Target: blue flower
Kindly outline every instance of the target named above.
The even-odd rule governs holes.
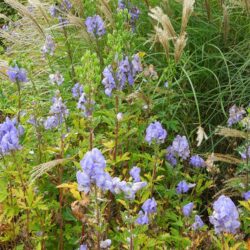
[[[234,105],[229,109],[229,113],[228,126],[230,127],[235,124],[242,120],[245,114],[246,114],[246,110],[245,112],[244,108],[240,107],[240,108],[235,105]]]
[[[186,160],[190,155],[189,145],[186,137],[184,136],[177,135],[174,140],[171,147],[171,153],[176,156],[178,156],[184,160]]]
[[[167,133],[165,129],[164,130],[160,122],[156,121],[155,122],[150,124],[146,130],[146,135],[145,139],[150,145],[152,142],[156,142],[158,144],[163,143],[165,140],[167,136]]]
[[[176,166],[177,164],[177,160],[172,149],[172,146],[170,146],[165,150],[167,151],[166,155],[166,159],[172,166]]]
[[[52,57],[54,54],[56,46],[54,41],[51,35],[47,35],[45,40],[45,44],[43,46],[41,50],[44,56],[47,54],[51,55]]]
[[[157,208],[157,204],[154,198],[150,198],[152,199],[147,199],[142,206],[142,210],[146,213],[148,214],[155,213],[156,213]]]
[[[26,69],[20,68],[16,65],[13,67],[9,67],[8,71],[7,69],[7,74],[10,80],[11,81],[16,83],[19,82],[26,82],[28,81],[27,76],[27,74],[25,70]]]
[[[192,225],[193,230],[197,230],[204,226],[204,222],[202,220],[199,215],[195,215],[195,221]]]
[[[243,196],[246,201],[250,200],[250,190],[247,192],[243,193]]]
[[[194,187],[196,184],[189,184],[184,180],[182,181],[180,181],[177,186],[176,191],[178,194],[186,193],[188,192],[190,188]]]
[[[104,23],[102,19],[99,15],[94,15],[96,16],[89,17],[86,19],[85,24],[87,28],[88,33],[89,33],[95,36],[95,37],[99,37],[103,36],[106,32]]]
[[[230,233],[235,234],[237,230],[240,226],[239,218],[239,214],[235,205],[232,200],[228,197],[224,195],[222,195],[214,202],[213,207],[214,210],[212,214],[209,218],[210,222],[214,225],[215,231],[217,234],[225,232],[226,233]]]
[[[249,145],[246,149],[245,147],[245,150],[241,152],[240,153],[242,159],[245,160],[250,159],[250,147]]]
[[[51,16],[52,17],[56,17],[58,13],[58,11],[55,5],[51,5],[49,8],[49,12]]]
[[[52,85],[57,84],[59,86],[64,82],[64,78],[62,74],[61,73],[57,71],[55,74],[51,74],[49,75],[50,81],[52,84]]]
[[[184,206],[183,205],[182,211],[185,217],[189,217],[191,214],[194,206],[193,202],[191,202],[189,203]]]
[[[140,168],[135,166],[135,167],[132,168],[129,173],[130,173],[130,175],[134,180],[134,182],[139,182],[141,180],[140,175],[141,169]]]
[[[206,165],[204,160],[198,155],[195,155],[191,157],[189,163],[191,165],[194,167],[198,168],[202,167],[206,167],[204,166]]]
[[[66,106],[62,101],[62,98],[59,96],[55,96],[52,101],[53,103],[51,107],[50,108],[49,117],[45,120],[44,125],[45,129],[50,129],[58,127],[58,126],[64,122],[66,117],[68,116],[69,112]]]
[[[78,98],[80,98],[83,93],[83,86],[81,84],[77,83],[73,86],[72,91],[72,93],[73,97],[77,99]]]
[[[80,246],[79,250],[88,250],[87,244],[84,244],[80,245]]]
[[[138,224],[142,225],[149,224],[149,219],[147,213],[145,213],[142,211],[140,211],[138,215],[138,217],[136,221]]]
[[[19,144],[19,136],[23,134],[23,129],[20,125],[17,127],[15,126],[17,126],[16,122],[11,120],[7,117],[4,123],[0,124],[0,154],[4,155],[8,154],[13,151],[19,150],[21,147]]]

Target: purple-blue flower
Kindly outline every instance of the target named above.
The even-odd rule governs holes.
[[[142,206],[142,210],[146,213],[148,214],[155,213],[156,213],[157,208],[157,204],[154,198],[150,198],[152,199],[147,199]]]
[[[61,73],[57,71],[55,74],[50,74],[49,77],[51,84],[53,85],[57,84],[59,86],[64,82],[64,78],[62,74]]]
[[[77,83],[73,86],[72,91],[72,96],[77,99],[80,98],[83,93],[83,86],[81,84]]]
[[[72,3],[68,0],[63,0],[62,3],[62,8],[66,10],[70,10],[72,7]]]
[[[122,90],[127,82],[129,85],[133,85],[137,75],[142,71],[142,66],[141,61],[139,55],[135,54],[132,58],[131,61],[126,55],[122,60],[118,61],[117,65],[118,65],[116,69],[113,69],[111,65],[107,66],[104,70],[103,73],[104,79],[103,77],[102,83],[105,87],[105,94],[109,96],[111,96],[113,89]]]
[[[86,19],[85,24],[87,28],[88,33],[89,33],[95,36],[95,37],[99,37],[103,36],[106,32],[106,31],[105,27],[104,22],[100,16],[98,15],[94,15],[96,16],[89,17]]]
[[[204,226],[204,222],[202,220],[199,215],[195,215],[195,221],[192,225],[192,229],[195,230],[197,230],[203,227]]]
[[[172,143],[171,149],[171,153],[176,156],[178,156],[184,160],[186,160],[190,155],[189,145],[186,136],[183,136],[177,135]]]
[[[244,160],[250,159],[250,146],[246,146],[248,147],[243,150],[245,151],[240,152],[241,158]]]
[[[55,5],[51,5],[49,8],[49,12],[51,16],[52,17],[56,17],[58,13],[58,11]]]
[[[164,129],[163,128],[160,122],[156,121],[152,123],[151,123],[146,130],[146,135],[145,139],[150,145],[152,142],[156,142],[157,144],[164,143],[165,140],[167,136],[167,131]]]
[[[20,68],[16,65],[13,67],[9,67],[8,71],[7,69],[7,74],[10,80],[11,81],[16,83],[19,82],[26,82],[28,81],[27,76],[26,70],[22,68]]]
[[[241,107],[236,107],[238,106],[234,105],[229,109],[229,113],[228,126],[230,127],[235,124],[242,120],[244,116],[246,113],[245,109]]]
[[[204,160],[199,155],[195,155],[191,157],[189,163],[191,166],[196,167],[196,168],[205,167],[206,164]]]
[[[44,56],[47,54],[51,55],[52,57],[54,54],[56,46],[52,36],[51,35],[47,35],[45,41],[45,42],[41,50]]]
[[[0,154],[3,155],[9,154],[10,152],[15,151],[20,149],[21,147],[19,144],[19,136],[22,135],[23,131],[23,129],[19,124],[18,128],[16,122],[11,120],[7,117],[4,123],[0,124]]]
[[[93,100],[89,101],[88,102],[87,97],[85,93],[83,92],[78,101],[77,105],[77,109],[79,109],[83,111],[85,117],[89,117],[92,113],[93,110],[93,106],[95,103]]]
[[[189,217],[191,214],[194,206],[193,202],[191,202],[189,203],[184,206],[183,205],[182,211],[185,217]]]
[[[188,192],[190,188],[194,187],[196,184],[191,184],[187,183],[184,179],[183,181],[180,181],[177,186],[176,191],[178,194],[186,193]]]
[[[166,155],[166,159],[172,166],[176,166],[177,164],[177,160],[175,156],[173,151],[172,150],[172,146],[170,146],[165,150],[167,151]]]
[[[214,210],[211,216],[209,216],[210,224],[211,222],[214,226],[216,234],[222,233],[224,233],[222,232],[235,234],[240,226],[239,218],[239,214],[237,209],[235,205],[232,200],[228,197],[224,195],[222,195],[214,202],[213,206],[213,210]]]
[[[52,101],[53,103],[51,107],[50,108],[49,117],[45,120],[44,125],[45,129],[50,129],[58,127],[61,123],[62,124],[65,119],[69,114],[69,112],[66,106],[63,102],[61,97],[59,96],[55,96]]]
[[[80,246],[79,250],[88,250],[87,244],[84,244],[80,245]]]
[[[140,211],[138,215],[138,217],[136,221],[138,224],[142,225],[149,224],[149,221],[148,214],[143,212],[144,211]]]
[[[138,167],[134,166],[130,171],[131,172],[129,172],[131,177],[133,178],[134,182],[140,182],[141,179],[140,176],[141,169]]]
[[[250,190],[248,191],[243,193],[243,196],[246,201],[250,200]]]

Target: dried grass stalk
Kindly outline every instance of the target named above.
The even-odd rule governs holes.
[[[175,48],[174,55],[176,64],[178,62],[181,56],[186,45],[187,40],[186,33],[182,33],[177,39],[174,46]]]
[[[181,31],[180,36],[185,33],[187,27],[188,21],[193,11],[193,7],[195,2],[195,0],[184,0],[183,3],[182,21],[181,27]]]
[[[10,5],[10,6],[18,11],[22,17],[26,17],[30,19],[35,25],[36,28],[37,26],[37,29],[45,39],[45,34],[43,29],[37,21],[37,19],[33,17],[33,16],[27,8],[22,4],[15,0],[4,0],[6,3]]]
[[[240,138],[247,139],[248,137],[247,133],[239,130],[219,126],[216,130],[216,134],[219,135],[227,137]]]
[[[218,161],[230,164],[237,165],[242,163],[244,162],[240,159],[236,158],[235,157],[231,155],[225,154],[214,153],[214,162]]]
[[[113,28],[114,26],[114,21],[113,16],[112,12],[113,13],[109,5],[109,0],[99,0],[98,3],[99,3],[98,7],[100,11],[104,14],[105,17],[111,25]]]

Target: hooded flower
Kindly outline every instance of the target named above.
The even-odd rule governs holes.
[[[183,205],[182,211],[185,217],[189,217],[191,214],[194,206],[193,202],[191,202],[189,203],[184,206]]]
[[[189,145],[186,137],[184,136],[177,135],[174,140],[170,149],[171,154],[175,156],[175,157],[177,156],[183,159],[184,160],[186,160],[190,155]]]
[[[164,130],[160,122],[156,121],[152,123],[151,123],[146,130],[146,135],[145,139],[150,145],[153,142],[155,142],[159,144],[164,142],[167,136],[167,133],[165,129]]]
[[[130,175],[134,180],[134,182],[140,182],[141,179],[140,176],[141,169],[140,168],[135,166],[135,167],[132,168],[129,173],[130,173]]]
[[[195,230],[197,230],[203,227],[204,226],[204,222],[202,220],[199,215],[195,215],[195,221],[192,225],[192,229]]]
[[[9,154],[10,152],[15,151],[20,149],[21,147],[19,143],[19,136],[23,134],[23,127],[19,125],[19,127],[17,127],[17,125],[15,121],[11,120],[7,117],[4,123],[0,124],[0,154],[3,155]]]
[[[244,193],[243,192],[243,196],[246,201],[250,200],[250,190]]]
[[[94,15],[96,16],[89,17],[86,19],[85,24],[87,28],[88,33],[89,33],[96,37],[100,37],[104,35],[106,32],[104,23],[102,19],[99,15]]]
[[[205,162],[199,155],[195,155],[191,157],[189,163],[190,165],[197,168],[204,167],[206,166]]]
[[[182,181],[180,181],[177,186],[176,191],[178,194],[186,193],[188,192],[190,188],[194,187],[196,184],[189,184],[184,180]]]
[[[81,84],[77,83],[73,86],[72,91],[72,96],[77,99],[80,98],[83,93],[83,86]]]
[[[213,206],[213,210],[214,210],[212,214],[209,218],[210,222],[214,225],[215,231],[217,234],[225,232],[226,233],[230,233],[235,234],[240,226],[239,218],[239,214],[235,205],[232,200],[228,197],[224,195],[222,195],[214,202]]]
[[[49,36],[46,36],[45,43],[42,48],[43,49],[41,49],[44,56],[47,54],[50,54],[48,55],[53,56],[55,51],[56,45],[55,47],[55,43],[51,35],[47,35]]]
[[[235,105],[234,105],[229,109],[229,113],[228,126],[230,127],[235,124],[242,120],[243,119],[245,114],[246,114],[246,112],[243,107],[238,107]]]
[[[50,81],[52,84],[53,85],[57,84],[59,86],[64,82],[64,78],[62,74],[61,73],[57,71],[55,74],[50,74],[49,77]]]
[[[139,212],[138,217],[136,221],[137,223],[142,225],[150,223],[149,222],[149,218],[147,217],[151,214],[156,213],[157,208],[157,204],[154,198],[153,198],[146,200],[142,206],[142,211]]]
[[[27,75],[26,71],[24,70],[26,69],[20,68],[16,65],[13,67],[9,67],[8,71],[7,69],[7,74],[10,80],[11,81],[16,83],[17,82],[28,82]]]

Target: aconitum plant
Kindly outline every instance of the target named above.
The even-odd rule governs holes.
[[[197,168],[204,167],[206,166],[206,164],[204,160],[198,155],[193,155],[195,156],[191,156],[189,163],[190,165]]]
[[[244,117],[244,116],[246,113],[245,109],[241,107],[236,107],[238,106],[234,105],[229,109],[229,113],[228,126],[230,127],[235,124],[241,121]]]
[[[121,90],[125,89],[124,88],[126,83],[130,84],[128,85],[133,85],[137,76],[142,70],[142,66],[141,61],[139,55],[135,54],[136,55],[133,55],[131,61],[126,55],[123,60],[119,61],[118,60],[118,65],[116,69],[113,69],[111,65],[109,65],[104,69],[103,73],[104,79],[103,77],[102,84],[104,85],[105,89],[105,93],[107,96],[111,96],[114,89]]]
[[[72,96],[76,99],[80,98],[84,91],[83,90],[83,85],[82,85],[78,83],[77,83],[73,86],[72,91]]]
[[[190,151],[188,142],[186,136],[183,136],[177,135],[172,143],[172,145],[167,148],[167,152],[166,159],[169,160],[170,164],[171,162],[175,163],[176,156],[177,157],[179,157],[184,160],[188,159],[190,155]]]
[[[250,146],[248,146],[244,149],[246,150],[241,151],[240,154],[242,159],[245,160],[250,159]]]
[[[167,136],[167,132],[162,126],[160,122],[156,121],[152,123],[147,127],[146,132],[145,140],[150,144],[153,142],[156,142],[158,144],[164,143],[165,140]]]
[[[187,193],[188,192],[190,188],[192,188],[196,186],[196,184],[187,183],[184,179],[183,181],[180,181],[177,186],[176,191],[179,195],[180,194]]]
[[[44,125],[45,129],[47,130],[58,127],[58,126],[64,122],[66,118],[69,114],[69,111],[66,106],[63,102],[61,96],[60,98],[59,93],[57,93],[57,94],[52,100],[53,103],[50,109],[48,118],[45,120]]]
[[[114,194],[124,193],[126,199],[131,200],[135,199],[135,194],[140,190],[148,184],[145,182],[137,182],[129,183],[131,182],[122,181],[117,177],[112,178],[109,173],[105,171],[106,165],[106,161],[100,150],[94,148],[86,153],[84,157],[80,163],[83,171],[78,171],[76,175],[78,184],[78,189],[88,194],[91,188],[91,184],[95,185],[103,191],[108,191],[108,190]]]
[[[51,35],[47,35],[45,41],[45,42],[41,50],[44,56],[47,54],[51,56],[53,56],[55,51],[56,46],[52,36]]]
[[[199,215],[195,215],[195,221],[192,225],[192,229],[195,230],[197,230],[201,228],[205,225],[200,216]]]
[[[224,195],[222,195],[214,202],[213,206],[213,210],[214,210],[212,214],[209,218],[210,222],[214,225],[214,227],[216,234],[223,233],[228,233],[235,234],[240,226],[239,215],[238,211],[235,205],[232,200],[228,197]]]
[[[15,83],[20,82],[28,82],[26,70],[22,68],[19,68],[18,65],[13,66],[15,67],[9,67],[7,71],[7,74],[10,80],[11,81]]]
[[[5,155],[15,151],[21,149],[21,147],[19,143],[19,138],[23,133],[23,127],[19,125],[18,127],[17,124],[15,120],[12,120],[7,117],[4,123],[0,124],[0,155]]]
[[[88,17],[85,22],[86,28],[87,28],[87,32],[89,33],[95,37],[99,37],[103,36],[106,32],[106,31],[103,19],[98,15],[93,16],[89,17]]]
[[[243,193],[243,196],[246,201],[250,200],[250,190],[248,191]]]
[[[194,204],[195,203],[191,202],[183,206],[182,211],[185,217],[189,217],[191,214],[193,210]]]
[[[149,222],[149,215],[152,214],[156,213],[157,209],[157,204],[154,198],[153,198],[146,200],[142,206],[142,210],[140,211],[138,215],[139,215],[136,221],[137,223],[141,225],[148,224]]]
[[[64,78],[62,74],[61,73],[57,71],[55,74],[50,74],[49,77],[50,81],[52,85],[56,85],[55,84],[59,86],[64,82]]]

